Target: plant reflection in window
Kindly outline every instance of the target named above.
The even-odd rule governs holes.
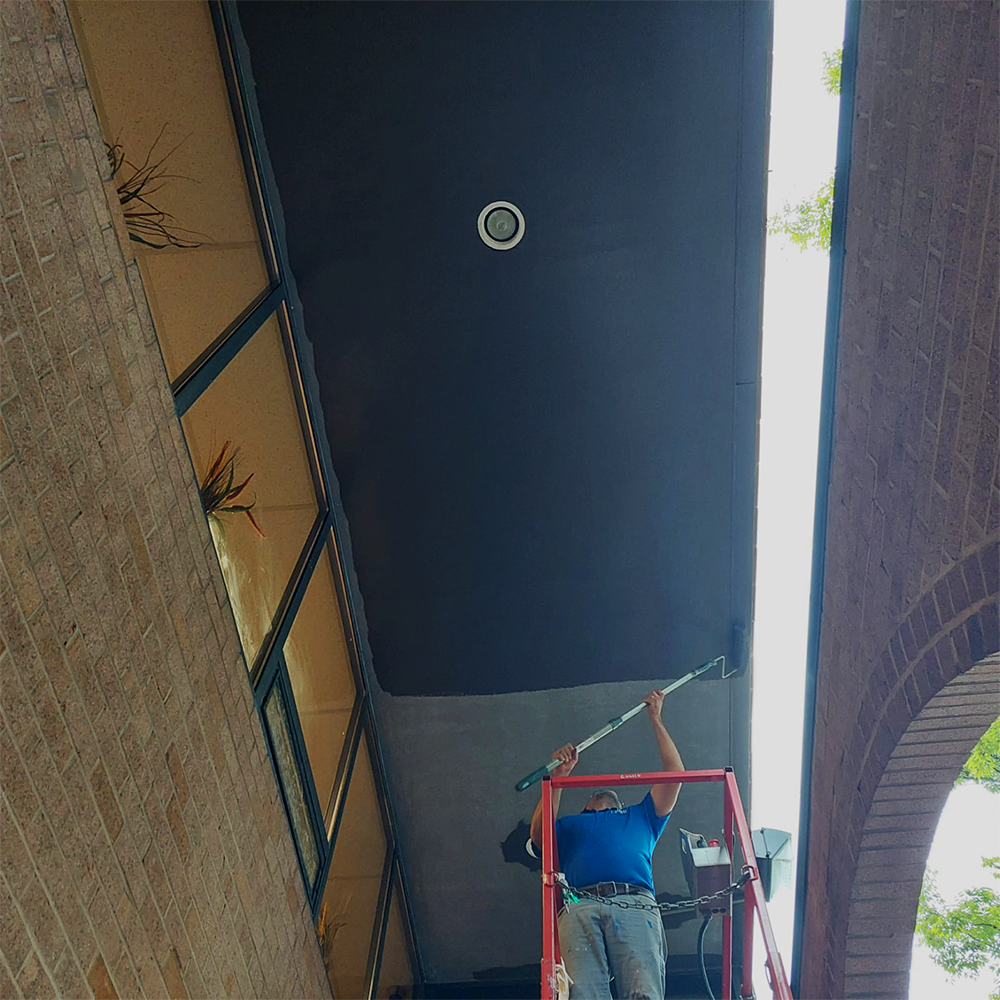
[[[229,452],[231,442],[226,440],[211,465],[200,487],[200,491],[203,507],[209,519],[221,525],[219,513],[244,513],[261,539],[266,537],[252,514],[252,509],[256,503],[256,497],[248,504],[239,504],[235,502],[241,495],[253,477],[252,471],[241,483],[235,483],[235,465],[239,452],[238,447]]]
[[[317,922],[317,929],[324,961],[328,969],[335,968],[334,957],[337,933],[347,925],[348,921],[347,913],[352,900],[352,894],[348,893],[338,899],[338,904],[335,911],[326,900],[322,903]]]
[[[204,236],[205,234],[178,226],[173,215],[156,207],[148,199],[163,187],[163,180],[182,176],[165,173],[164,163],[185,140],[183,139],[157,161],[149,162],[166,128],[165,124],[151,146],[142,165],[138,166],[126,158],[120,141],[112,145],[105,142],[106,152],[113,176],[116,180],[116,189],[123,212],[130,240],[154,249],[161,249],[171,246],[181,249],[194,249],[204,244],[196,242],[187,242],[182,234]],[[133,172],[126,178],[119,178],[123,167],[127,167]],[[154,238],[163,242],[151,242]]]

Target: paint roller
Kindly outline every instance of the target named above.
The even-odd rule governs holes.
[[[661,690],[664,695],[668,695],[692,680],[716,666],[722,664],[722,679],[727,679],[745,670],[749,660],[750,643],[746,628],[742,623],[737,621],[731,626],[730,645],[730,657],[735,663],[735,668],[727,672],[726,667],[727,659],[726,655],[721,655],[703,664],[674,681]],[[576,745],[577,754],[581,753],[639,714],[647,707],[645,701],[640,703],[621,715],[610,720],[598,730]],[[532,786],[554,770],[561,763],[558,758],[554,758],[547,763],[526,776],[516,783],[515,790],[521,792]]]

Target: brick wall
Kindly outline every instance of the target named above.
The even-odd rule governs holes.
[[[0,5],[0,70],[2,74],[0,275],[2,279],[0,350],[0,758],[0,997],[329,996],[330,992],[225,592],[137,270],[123,259],[117,206],[94,110],[64,6],[57,0],[5,2]]]
[[[869,876],[858,874],[863,848],[873,844],[876,794],[898,767],[899,747],[914,721],[947,683],[1000,649],[997,603],[1000,568],[1000,481],[998,477],[998,266],[998,3],[908,3],[888,0],[862,5],[835,412],[811,795],[801,997],[898,996],[899,981],[882,978],[860,943],[847,941],[852,899]],[[919,767],[907,767],[911,796],[929,795],[920,834],[929,844],[940,801],[959,770],[958,752],[926,756]],[[905,884],[912,899],[896,897],[900,913],[916,907],[915,855],[880,872],[879,883]],[[951,725],[962,727],[957,709]]]

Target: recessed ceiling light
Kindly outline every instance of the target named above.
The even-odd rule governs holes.
[[[500,250],[507,250],[518,244],[523,237],[525,229],[524,217],[520,210],[510,202],[497,201],[487,205],[480,213],[478,221],[479,234],[485,244],[493,249]]]

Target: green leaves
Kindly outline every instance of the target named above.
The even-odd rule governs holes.
[[[982,887],[963,891],[954,904],[948,905],[937,890],[934,870],[928,868],[919,900],[915,932],[930,950],[934,961],[947,972],[957,976],[975,976],[985,969],[992,971],[997,979],[990,996],[990,1000],[1000,1000],[1000,895],[990,888]],[[994,878],[1000,881],[1000,857],[983,858],[983,867],[991,869]]]
[[[841,72],[843,56],[843,48],[829,52],[825,52],[823,56],[824,66],[822,78],[824,89],[829,93],[835,95],[841,95]]]
[[[997,978],[989,1000],[1000,1000],[1000,894],[987,887],[968,889],[961,893],[954,904],[947,904],[937,888],[935,871],[927,868],[918,906],[915,934],[921,938],[931,952],[933,961],[946,971],[957,976],[975,976],[985,969],[991,970]],[[955,784],[976,783],[993,793],[1000,793],[1000,718],[986,730],[976,745]],[[983,867],[990,870],[994,879],[1000,880],[1000,857],[982,858]]]
[[[963,768],[955,784],[977,783],[993,793],[1000,793],[1000,718],[998,718],[986,731],[976,745]]]
[[[811,248],[821,249],[829,254],[831,246],[834,180],[834,173],[828,179],[815,194],[793,206],[785,202],[781,211],[768,218],[767,231],[769,235],[787,235],[800,250]],[[839,96],[841,91],[841,72],[843,49],[824,53],[823,86],[828,93]]]
[[[816,194],[792,207],[786,201],[781,212],[774,214],[768,221],[768,235],[786,234],[802,251],[812,246],[830,253],[832,224],[834,177],[832,173],[829,180],[820,187]]]

